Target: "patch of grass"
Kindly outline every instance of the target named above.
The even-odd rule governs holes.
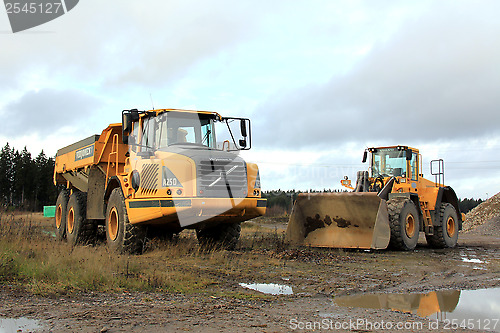
[[[194,231],[185,231],[172,241],[152,241],[143,255],[135,256],[120,255],[109,253],[105,245],[72,247],[64,242],[56,242],[53,231],[53,219],[43,218],[40,214],[0,213],[0,284],[12,284],[20,286],[35,294],[64,294],[85,291],[110,292],[119,291],[155,291],[189,293],[217,293],[222,291],[237,295],[247,295],[251,293],[235,291],[238,282],[253,282],[259,273],[259,282],[272,282],[280,277],[284,268],[279,257],[265,255],[269,251],[278,251],[283,245],[284,234],[276,229],[249,224],[244,230],[237,251],[205,250],[198,245]]]

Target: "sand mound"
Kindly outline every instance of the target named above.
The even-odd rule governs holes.
[[[476,207],[466,214],[466,218],[463,224],[463,232],[471,231],[475,231],[484,233],[488,234],[488,231],[492,231],[492,235],[498,233],[498,229],[500,222],[500,193],[498,193]]]

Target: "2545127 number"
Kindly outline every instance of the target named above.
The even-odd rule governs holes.
[[[42,3],[15,3],[6,2],[5,5],[7,13],[10,14],[27,13],[34,14],[38,13],[47,14],[56,14],[63,10],[61,2],[56,2],[50,3],[52,2]]]
[[[461,320],[457,319],[445,319],[443,322],[443,328],[447,330],[454,330],[459,328],[472,329],[495,330],[499,323],[500,319],[465,319]]]

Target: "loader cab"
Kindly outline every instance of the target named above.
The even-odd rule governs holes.
[[[405,146],[398,146],[394,147],[374,148],[367,149],[369,150],[371,157],[371,177],[375,178],[380,177],[385,178],[389,177],[406,178],[416,181],[418,180],[418,151]]]

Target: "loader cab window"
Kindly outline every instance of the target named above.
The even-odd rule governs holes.
[[[407,171],[406,164],[407,166],[406,156],[406,152],[403,150],[399,150],[396,148],[383,148],[381,149],[374,149],[370,152],[372,152],[372,166],[371,164],[372,177],[389,177],[393,176],[398,177],[406,177]]]
[[[410,160],[411,174],[411,179],[415,181],[419,180],[418,179],[418,154],[414,152],[412,154],[411,162]]]

